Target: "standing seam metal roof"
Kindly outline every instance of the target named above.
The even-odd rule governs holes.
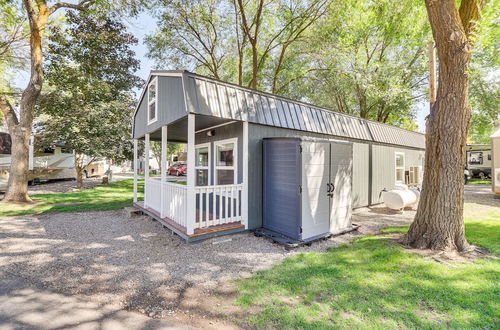
[[[298,130],[356,139],[410,147],[425,149],[425,135],[421,133],[410,131],[397,127],[337,112],[302,102],[289,99],[275,95],[232,84],[185,71],[152,71],[151,75],[155,76],[155,72],[160,75],[177,74],[182,73],[184,78],[184,88],[187,102],[188,112],[208,115],[235,120],[247,120],[252,123]]]

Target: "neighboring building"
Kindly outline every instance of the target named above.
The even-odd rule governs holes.
[[[189,241],[211,236],[262,227],[263,199],[263,180],[262,147],[264,138],[281,137],[306,139],[319,141],[340,140],[352,142],[352,207],[362,207],[381,203],[383,191],[392,189],[398,182],[418,186],[422,182],[424,159],[425,136],[420,133],[409,131],[385,124],[335,112],[312,105],[205,77],[185,71],[152,71],[139,101],[134,117],[133,136],[136,147],[138,138],[146,141],[145,154],[149,153],[149,140],[187,143],[187,185],[182,185],[151,177],[146,173],[144,203],[138,202],[135,193],[135,204]],[[327,187],[319,186],[306,188],[322,191]],[[297,193],[301,193],[303,187],[297,187]]]
[[[496,197],[500,198],[500,117],[497,125],[495,131],[491,137],[492,145],[491,144],[492,150],[492,163],[491,167],[492,175],[492,191],[495,193]]]
[[[466,151],[467,167],[472,177],[478,178],[482,179],[491,178],[492,154],[491,149],[491,145],[487,144],[476,144],[472,145],[466,145]]]
[[[76,179],[76,174],[74,161],[74,155],[72,151],[66,149],[63,144],[58,144],[54,146],[35,153],[33,145],[34,139],[31,137],[29,151],[29,172],[28,177],[29,183],[33,183],[48,180],[57,180]],[[5,191],[7,187],[11,158],[11,140],[7,127],[0,127],[0,191]],[[86,177],[99,176],[103,175],[108,166],[106,161],[102,160],[98,160],[85,167],[84,174]]]

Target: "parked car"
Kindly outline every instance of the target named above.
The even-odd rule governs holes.
[[[175,164],[174,164],[168,168],[167,174],[179,176],[184,175],[187,173],[187,164],[185,163],[177,163]]]

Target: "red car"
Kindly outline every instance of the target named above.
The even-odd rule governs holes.
[[[187,164],[185,163],[177,163],[175,164],[174,164],[168,168],[167,174],[172,175],[180,176],[182,175],[186,175],[187,171]]]

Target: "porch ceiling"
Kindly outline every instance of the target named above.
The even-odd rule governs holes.
[[[168,125],[168,134],[167,138],[169,142],[176,142],[187,143],[187,132],[188,120],[186,116]],[[195,120],[195,131],[201,130],[228,122],[233,121],[226,119],[203,115],[196,115]],[[161,141],[161,127],[155,131],[150,133],[150,140],[155,141]]]

